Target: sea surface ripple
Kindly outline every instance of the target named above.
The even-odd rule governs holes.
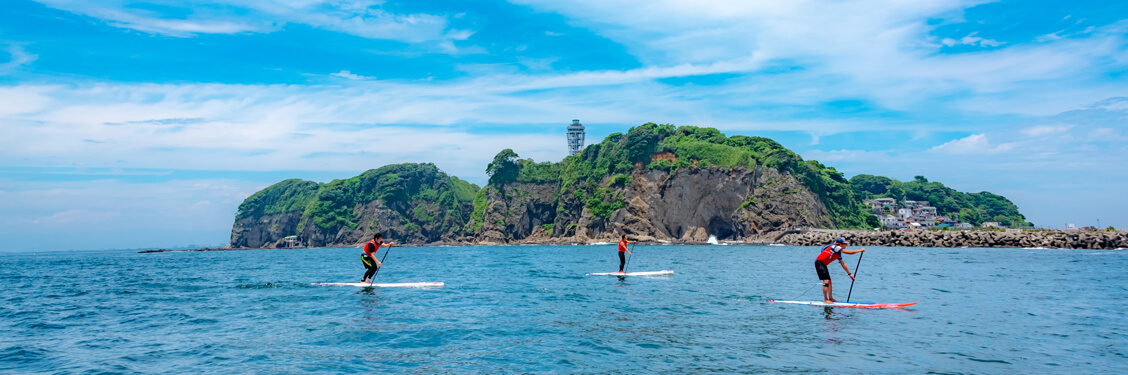
[[[820,299],[812,263],[819,248],[760,246],[636,246],[628,270],[675,270],[673,277],[584,276],[588,272],[615,272],[619,261],[611,246],[393,247],[378,278],[380,282],[443,281],[446,287],[433,289],[330,287],[310,285],[319,282],[357,282],[363,272],[357,248],[154,253],[114,252],[69,252],[0,255],[0,373],[135,373],[172,372],[247,373],[732,373],[757,372],[904,373],[1128,373],[1128,321],[1123,317],[1128,305],[1128,251],[872,247],[864,254],[852,301],[921,303],[902,310],[867,310],[767,303],[769,299]],[[851,282],[838,265],[831,265],[837,299],[845,300]],[[853,270],[859,257],[847,254],[847,263]]]

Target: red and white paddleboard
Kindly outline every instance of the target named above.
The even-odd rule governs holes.
[[[655,271],[633,272],[620,272],[598,273],[589,273],[586,275],[613,276],[654,276],[671,275],[675,272],[671,270],[663,270],[661,271]]]
[[[354,283],[314,283],[311,285],[326,286],[344,286],[367,287],[390,287],[415,288],[444,287],[444,282],[419,282],[397,283],[378,283],[356,282]]]
[[[806,305],[828,307],[843,307],[866,308],[873,308],[877,309],[882,308],[901,308],[918,304],[918,302],[904,303],[884,303],[862,302],[843,302],[827,303],[820,301],[785,301],[769,300],[769,302],[778,303],[785,303]]]

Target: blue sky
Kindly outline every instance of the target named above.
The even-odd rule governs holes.
[[[963,191],[991,191],[1012,198],[1033,223],[1046,226],[1093,225],[1128,227],[1128,200],[1121,198],[1128,176],[1128,3],[1111,1],[674,1],[361,1],[277,0],[145,1],[11,0],[0,14],[0,222],[1,250],[19,251],[225,245],[237,206],[249,194],[281,179],[296,177],[325,182],[395,162],[433,162],[448,173],[482,184],[485,166],[497,151],[511,147],[524,157],[555,161],[566,155],[563,131],[573,117],[586,123],[591,141],[645,122],[717,127],[729,135],[765,135],[804,155],[852,175],[866,172],[906,180],[920,174]]]

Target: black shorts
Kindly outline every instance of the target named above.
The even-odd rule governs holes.
[[[826,265],[816,259],[815,264],[815,268],[817,273],[820,280],[829,280],[831,279]]]

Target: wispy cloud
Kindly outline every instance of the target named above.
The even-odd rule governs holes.
[[[77,223],[89,224],[102,222],[121,217],[121,211],[114,211],[94,212],[82,209],[72,209],[61,211],[47,216],[29,219],[17,218],[9,219],[8,224],[12,224],[27,223],[39,225],[55,225]]]
[[[946,38],[942,39],[942,44],[949,47],[960,45],[969,45],[973,46],[977,45],[985,47],[996,47],[1005,44],[995,40],[974,36],[979,33],[974,32],[959,39]]]
[[[0,75],[5,75],[10,74],[20,67],[34,62],[39,56],[27,52],[21,44],[12,42],[0,42],[0,48],[3,48],[11,58],[6,62],[0,63]]]
[[[113,26],[149,33],[178,37],[190,37],[197,34],[224,34],[272,32],[284,28],[288,22],[370,38],[414,42],[464,40],[473,34],[471,30],[449,30],[445,16],[425,14],[395,14],[380,8],[381,1],[333,1],[329,0],[295,1],[270,0],[249,2],[234,0],[204,1],[193,0],[162,7],[176,10],[184,15],[168,15],[159,11],[136,6],[125,0],[91,2],[78,0],[36,0],[48,6],[103,20]]]
[[[991,155],[1005,152],[1015,149],[1015,143],[1010,143],[992,144],[986,134],[974,134],[967,137],[951,141],[938,146],[933,147],[930,151],[949,154],[972,155]]]
[[[364,76],[352,73],[347,70],[343,70],[329,75],[352,80],[367,80],[374,79],[377,77],[372,77]]]

